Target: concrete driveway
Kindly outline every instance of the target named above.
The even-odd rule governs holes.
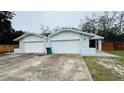
[[[92,79],[85,63],[83,59],[78,55],[66,55],[62,54],[54,55],[40,56],[37,54],[19,54],[21,55],[15,54],[17,55],[12,55],[0,56],[0,80],[3,81],[8,81],[6,80],[13,81],[20,81],[18,80],[25,81],[29,80],[38,81],[38,80],[45,81],[72,81],[74,80],[79,81],[88,80],[92,80]]]

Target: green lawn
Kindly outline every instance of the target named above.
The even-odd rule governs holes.
[[[124,56],[124,50],[120,50],[116,51],[105,51],[107,52],[115,55]]]
[[[115,55],[122,56],[118,59],[120,62],[124,62],[124,50],[117,50],[119,51],[115,50],[117,51],[105,51],[107,52]]]
[[[124,80],[124,79],[122,76],[121,77],[119,73],[118,73],[113,69],[109,69],[97,63],[99,57],[83,57],[83,59],[84,59],[89,70],[93,79],[93,80],[98,81],[113,81],[120,80]]]

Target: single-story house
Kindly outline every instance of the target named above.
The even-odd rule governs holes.
[[[105,38],[94,34],[84,32],[77,30],[67,29],[63,29],[65,30],[62,30],[53,34],[48,37],[45,36],[32,33],[28,33],[21,36],[15,39],[15,41],[19,41],[19,48],[14,50],[15,53],[46,53],[46,49],[47,47],[51,47],[53,55],[54,54],[79,54],[83,55],[83,54],[87,55],[91,55],[96,53],[96,51],[101,51],[102,49],[102,39],[104,39]]]

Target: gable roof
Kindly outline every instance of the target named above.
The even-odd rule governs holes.
[[[104,39],[104,37],[90,33],[84,32],[79,30],[69,29],[62,29],[64,30],[60,30],[60,31],[50,35],[50,37],[56,36],[56,35],[60,33],[69,31],[70,32],[74,32],[80,34],[86,35],[90,37],[91,40],[102,39]],[[39,34],[31,33],[25,33],[25,34],[15,39],[14,40],[14,41],[18,41],[30,35],[32,35],[36,36],[40,38],[43,38],[43,35]]]
[[[102,39],[104,39],[104,37],[97,35],[93,35],[95,36],[91,38],[91,40]]]
[[[65,30],[60,30],[60,31],[55,33],[49,36],[52,37],[60,33],[69,31],[70,32],[74,32],[80,34],[86,35],[90,37],[93,37],[94,35],[95,34],[84,32],[79,30],[67,29],[63,29]]]
[[[21,36],[15,39],[14,40],[14,41],[18,41],[30,35],[33,35],[38,37],[43,38],[43,36],[38,34],[32,33],[28,33],[24,34]]]

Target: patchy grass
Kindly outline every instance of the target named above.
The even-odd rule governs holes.
[[[117,51],[105,51],[107,52],[115,55],[122,56],[124,57],[124,50],[119,50]]]
[[[118,61],[123,62],[124,62],[124,57],[122,57],[118,59]]]
[[[114,55],[122,56],[118,59],[118,61],[123,62],[124,62],[124,50],[120,50],[116,51],[105,51]]]
[[[0,57],[8,55],[10,55],[5,53],[0,53]]]
[[[87,65],[93,79],[93,80],[100,81],[106,81],[110,80],[108,81],[120,80],[124,80],[124,78],[122,78],[122,76],[113,69],[109,69],[97,63],[97,59],[100,57],[83,57],[86,63],[86,65]]]

